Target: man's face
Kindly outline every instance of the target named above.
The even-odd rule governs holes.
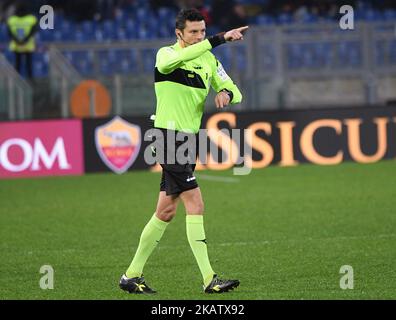
[[[183,31],[177,30],[177,33],[182,33],[182,39],[180,39],[185,41],[181,41],[182,47],[189,46],[189,45],[198,43],[204,40],[205,39],[206,31],[206,27],[205,22],[204,20],[200,21],[190,21],[186,20],[186,25]]]

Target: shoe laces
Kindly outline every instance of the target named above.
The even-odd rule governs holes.
[[[217,278],[213,279],[214,283],[212,284],[217,285],[221,285],[227,282],[227,280],[223,280],[216,277]]]

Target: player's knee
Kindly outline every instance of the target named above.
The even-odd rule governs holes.
[[[189,214],[203,214],[204,212],[204,203],[201,201],[195,201],[194,203],[190,203],[190,204],[187,211]]]
[[[171,205],[167,207],[159,212],[157,212],[157,217],[161,220],[167,222],[171,221],[175,215],[176,214],[177,206],[173,205]]]
[[[201,201],[200,201],[197,207],[197,213],[203,214],[204,212],[204,203]]]

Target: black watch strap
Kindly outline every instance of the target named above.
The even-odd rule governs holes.
[[[225,32],[222,32],[208,38],[208,40],[213,48],[214,48],[226,42],[225,38],[224,37]]]
[[[232,91],[231,91],[227,89],[223,89],[219,92],[225,92],[229,95],[230,99],[230,103],[231,102],[233,98],[233,94]]]

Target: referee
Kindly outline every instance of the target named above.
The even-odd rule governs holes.
[[[243,40],[243,33],[249,26],[234,29],[205,39],[206,28],[204,18],[197,9],[182,9],[176,17],[176,31],[177,41],[174,45],[161,48],[157,53],[155,69],[155,88],[157,104],[154,127],[163,132],[165,138],[170,131],[197,134],[199,130],[205,102],[211,85],[216,92],[215,103],[217,108],[241,102],[242,96],[238,88],[224,70],[221,64],[209,50],[230,41]],[[137,251],[127,271],[121,278],[119,284],[120,288],[131,293],[144,293],[148,294],[157,292],[148,286],[143,277],[143,268],[147,260],[160,240],[166,228],[176,213],[178,202],[182,201],[186,210],[186,230],[188,240],[202,275],[204,292],[209,293],[222,293],[236,288],[239,284],[239,280],[225,280],[219,279],[211,266],[208,256],[203,219],[204,205],[200,189],[193,174],[196,163],[179,164],[176,159],[176,163],[161,163],[162,173],[159,196],[156,211],[143,230]],[[175,153],[179,142],[167,144],[166,137],[160,147],[167,155],[169,150]]]

